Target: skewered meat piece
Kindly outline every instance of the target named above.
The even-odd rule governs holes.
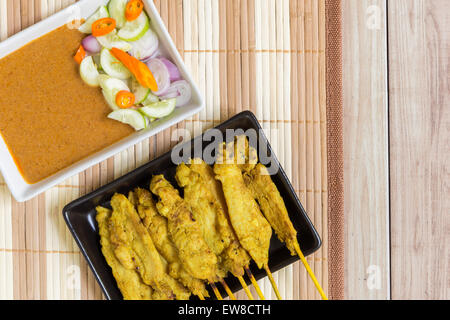
[[[216,274],[217,258],[208,246],[203,237],[200,227],[187,204],[180,196],[177,190],[161,175],[153,177],[150,188],[153,193],[158,196],[160,200],[157,204],[157,208],[159,213],[168,219],[168,229],[172,240],[178,250],[179,256],[183,266],[189,274],[195,278],[204,280],[213,281]]]
[[[228,215],[228,210],[222,188],[221,183],[215,179],[214,169],[201,159],[193,159],[188,167],[193,172],[197,173],[200,177],[205,190],[210,194],[208,196],[214,204],[218,227],[217,229],[226,244],[220,254],[221,256],[221,262],[225,270],[232,273],[235,277],[242,277],[245,273],[244,268],[249,265],[251,259],[247,252],[242,247],[231,225]]]
[[[111,241],[114,246],[114,251],[116,256],[123,265],[129,268],[134,266],[134,268],[140,275],[145,284],[151,285],[157,294],[166,299],[189,300],[190,293],[185,288],[166,273],[161,257],[156,249],[150,236],[141,221],[132,203],[123,195],[117,194],[111,199],[111,204],[113,211],[111,218]]]
[[[299,246],[297,239],[297,233],[290,219],[284,202],[266,167],[259,163],[255,168],[248,173],[244,173],[244,179],[248,188],[250,189],[254,197],[258,202],[266,218],[274,229],[280,241],[284,242],[293,256],[297,254]]]
[[[236,163],[236,158],[234,155],[234,142],[227,145],[225,143],[219,152],[219,157],[218,161],[215,165],[214,170],[216,177],[222,184],[223,190],[227,204],[231,223],[242,246],[251,255],[260,269],[268,265],[268,258],[272,230],[270,225],[262,214],[258,205],[252,195],[250,191],[245,184],[241,170]]]
[[[199,224],[204,238],[208,246],[217,257],[218,261],[216,272],[216,280],[226,278],[227,270],[223,269],[221,256],[223,252],[229,245],[231,241],[230,237],[221,232],[223,228],[220,223],[224,220],[219,220],[219,216],[224,216],[223,208],[216,202],[211,193],[207,188],[200,175],[192,170],[185,164],[182,164],[177,167],[176,178],[178,185],[184,189],[184,199],[191,209],[195,219]]]
[[[178,251],[174,244],[170,238],[168,228],[168,223],[166,218],[160,215],[157,211],[156,206],[151,194],[148,190],[137,188],[134,192],[130,193],[131,202],[138,208],[138,212],[144,225],[147,229],[158,251],[168,263],[169,274],[174,278],[178,280],[185,286],[195,295],[205,297],[209,297],[208,291],[206,290],[204,282],[198,279],[193,278],[183,267],[178,255]]]
[[[118,287],[122,294],[125,300],[152,300],[153,291],[151,287],[143,283],[138,273],[132,268],[126,268],[116,257],[110,240],[111,236],[110,231],[110,220],[112,213],[109,209],[98,207],[96,219],[98,223],[101,247],[102,247],[102,252],[109,266],[111,267],[113,275],[116,280]]]

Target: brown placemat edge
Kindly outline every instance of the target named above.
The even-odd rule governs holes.
[[[326,42],[327,46],[326,55],[327,97],[327,137],[328,141],[327,145],[328,163],[328,225],[329,245],[328,249],[329,265],[329,298],[335,300],[341,300],[345,298],[345,284],[344,280],[345,270],[344,241],[344,188],[343,177],[344,173],[343,166],[343,112],[342,71],[342,5],[341,0],[326,0]]]

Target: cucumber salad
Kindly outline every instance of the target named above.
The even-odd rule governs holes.
[[[173,113],[176,108],[184,106],[191,100],[191,88],[187,81],[183,80],[180,72],[176,65],[167,58],[160,55],[158,36],[152,29],[150,20],[145,11],[142,0],[111,0],[106,6],[102,6],[82,24],[79,30],[87,35],[83,40],[74,58],[80,65],[80,77],[87,85],[100,88],[107,103],[112,110],[108,118],[130,125],[137,131],[145,129],[153,121],[168,116]]]

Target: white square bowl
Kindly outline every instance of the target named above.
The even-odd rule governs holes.
[[[192,78],[188,73],[184,64],[152,0],[144,0],[146,11],[152,21],[152,25],[160,40],[160,50],[178,66],[183,77],[192,86],[192,98],[189,104],[181,108],[177,108],[175,112],[170,116],[152,123],[149,128],[134,134],[106,148],[35,184],[28,184],[22,176],[13,159],[4,140],[0,134],[0,170],[12,194],[17,201],[22,202],[30,199],[73,176],[154,135],[200,112],[204,107],[204,100]],[[96,11],[99,6],[106,4],[108,0],[82,0],[0,43],[0,59],[21,48],[30,42],[76,19],[86,18]]]

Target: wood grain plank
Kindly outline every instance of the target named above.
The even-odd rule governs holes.
[[[448,160],[450,156],[450,93],[449,86],[450,32],[450,2],[446,0],[398,0],[389,2],[390,104],[391,182],[392,281],[392,299],[450,299],[450,293],[450,221],[449,217],[450,207],[450,173]]]
[[[346,299],[386,299],[390,298],[389,251],[389,227],[388,146],[387,79],[387,54],[386,41],[387,33],[385,21],[386,15],[386,0],[343,0],[343,12],[344,102],[344,164],[346,231]]]

